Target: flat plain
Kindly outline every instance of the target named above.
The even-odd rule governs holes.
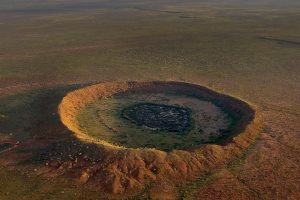
[[[34,163],[38,163],[36,154],[43,145],[47,147],[49,141],[58,137],[63,141],[70,134],[59,122],[57,107],[60,101],[67,92],[94,82],[119,81],[149,81],[162,80],[183,81],[203,85],[223,93],[240,98],[255,105],[261,109],[264,121],[264,128],[256,142],[240,157],[233,160],[226,166],[222,166],[178,187],[171,199],[300,199],[300,148],[300,117],[300,24],[300,4],[296,1],[212,1],[100,1],[84,0],[40,1],[35,0],[19,1],[2,0],[0,6],[0,141],[12,143],[10,151],[0,152],[0,199],[104,199],[121,197],[102,193],[79,185],[63,177],[43,177],[48,172],[43,168],[37,168]],[[127,198],[140,199],[148,199],[150,193],[146,190]],[[34,141],[39,139],[46,142],[38,147],[33,145]]]

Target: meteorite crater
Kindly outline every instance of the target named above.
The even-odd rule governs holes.
[[[176,149],[181,150],[186,150],[199,148],[208,144],[220,144],[228,142],[239,133],[244,130],[246,125],[253,120],[255,113],[248,104],[232,97],[215,92],[207,88],[192,84],[177,82],[114,82],[110,83],[104,83],[77,90],[67,95],[63,100],[59,108],[61,118],[63,123],[75,133],[78,138],[89,142],[91,141],[110,148],[149,149],[156,149],[168,152]]]
[[[50,166],[59,171],[58,176],[61,172],[72,177],[79,175],[80,182],[93,187],[97,186],[102,192],[117,193],[124,195],[146,190],[155,193],[160,191],[162,185],[171,186],[166,188],[170,192],[193,177],[209,172],[213,169],[224,166],[232,159],[242,154],[250,145],[254,143],[263,125],[259,111],[253,106],[241,100],[196,84],[170,81],[157,81],[153,82],[113,82],[101,83],[72,91],[65,96],[59,106],[59,113],[62,123],[77,137],[78,141],[74,140],[74,136],[68,145],[58,144],[57,155],[50,155],[48,161]]]
[[[166,131],[173,132],[183,132],[189,129],[191,125],[190,123],[191,117],[189,110],[185,108],[177,106],[173,106],[161,104],[147,103],[142,103],[134,105],[125,108],[122,113],[123,117],[136,124],[152,130]]]

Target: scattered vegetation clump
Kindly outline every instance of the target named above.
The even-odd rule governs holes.
[[[13,145],[9,143],[3,143],[1,144],[0,145],[0,153],[12,147],[13,147]]]
[[[143,126],[153,130],[167,131],[172,132],[183,132],[190,127],[190,112],[186,109],[181,107],[165,105],[162,104],[144,103],[139,104],[128,107],[123,110],[122,115],[123,117],[140,126]]]

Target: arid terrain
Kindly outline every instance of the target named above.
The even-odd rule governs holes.
[[[27,0],[2,0],[0,4],[0,200],[21,199],[27,200],[52,199],[258,199],[300,199],[300,132],[300,3],[296,0],[256,0],[176,1],[162,0],[152,1],[118,0],[114,1],[94,0],[53,1]],[[59,111],[63,98],[74,91],[97,84],[123,81],[172,81],[192,83],[241,100],[259,111],[259,118],[251,128],[251,141],[244,138],[234,143],[241,144],[235,153],[230,153],[217,145],[211,145],[195,160],[194,154],[181,151],[166,153],[155,149],[148,154],[140,150],[128,150],[112,153],[105,148],[99,150],[99,143],[83,141],[74,133],[73,124],[69,127]],[[84,117],[103,116],[108,120],[109,110],[101,116],[91,112],[109,105],[95,100],[94,110],[83,109],[87,115],[83,115],[82,122],[89,128],[96,128],[84,121]],[[81,100],[88,100],[75,94],[75,109],[81,106]],[[140,169],[129,176],[125,172],[133,167]],[[180,106],[183,100],[178,97],[171,100]],[[120,169],[111,163],[117,163],[128,168]],[[197,152],[193,147],[189,152]],[[65,116],[72,116],[67,111]],[[96,127],[101,131],[104,127]],[[116,177],[123,178],[116,181]]]

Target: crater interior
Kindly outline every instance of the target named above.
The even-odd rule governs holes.
[[[81,110],[77,118],[80,128],[90,137],[105,141],[115,145],[133,148],[154,148],[166,151],[170,151],[174,149],[187,149],[209,143],[215,143],[227,134],[233,121],[232,117],[221,108],[210,101],[205,100],[200,97],[194,96],[188,93],[172,91],[167,88],[162,88],[162,90],[142,91],[137,91],[133,92],[129,91],[118,93],[109,97],[100,99],[93,102]]]
[[[182,107],[166,105],[162,104],[144,103],[140,103],[126,108],[123,110],[122,115],[125,119],[127,119],[136,124],[144,127],[149,129],[162,131],[181,132],[186,130],[191,126],[190,122],[191,118],[190,113],[188,109]]]

